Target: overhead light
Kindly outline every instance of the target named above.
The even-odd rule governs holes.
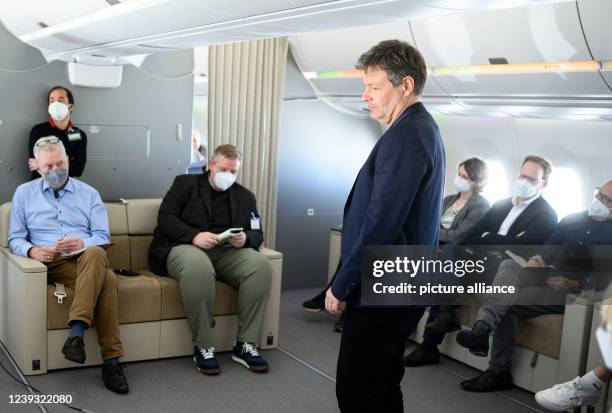
[[[600,70],[602,66],[599,62],[593,61],[570,61],[566,62],[546,62],[536,63],[514,64],[484,65],[454,66],[437,67],[433,68],[433,73],[437,75],[483,74],[497,74],[520,73],[535,73],[558,72],[595,72]]]
[[[350,69],[352,70],[321,71],[317,72],[315,71],[303,72],[303,76],[307,79],[312,79],[335,78],[363,78],[364,72],[361,70]],[[427,74],[431,75],[432,71],[430,68],[427,68]]]
[[[34,40],[51,36],[55,34],[69,31],[107,19],[123,15],[159,4],[164,3],[171,0],[132,0],[119,3],[113,6],[105,7],[90,14],[82,16],[53,25],[41,29],[19,36],[19,39],[25,42],[30,42]]]

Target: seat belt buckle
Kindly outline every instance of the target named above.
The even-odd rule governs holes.
[[[54,283],[56,288],[56,291],[54,292],[54,296],[56,296],[58,301],[58,304],[62,304],[64,299],[67,295],[64,284],[62,283]]]

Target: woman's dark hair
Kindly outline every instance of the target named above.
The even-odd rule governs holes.
[[[459,164],[459,167],[463,166],[468,174],[469,179],[477,184],[476,189],[477,192],[481,192],[487,184],[488,176],[489,171],[486,162],[481,159],[477,157],[472,157],[465,160]]]

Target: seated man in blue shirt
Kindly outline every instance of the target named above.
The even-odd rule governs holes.
[[[68,158],[62,142],[57,137],[43,137],[37,141],[34,147],[34,153],[38,166],[38,171],[42,177],[19,186],[13,196],[9,232],[9,247],[14,254],[26,256],[39,261],[47,266],[48,283],[60,283],[74,289],[73,303],[70,308],[68,325],[72,328],[62,350],[66,359],[79,363],[85,363],[84,333],[94,320],[104,362],[103,369],[103,379],[107,388],[119,394],[127,393],[129,388],[118,358],[124,354],[119,335],[117,300],[117,282],[114,273],[109,268],[110,263],[101,245],[108,244],[110,239],[107,213],[98,193],[94,188],[74,178],[68,178]]]
[[[553,273],[544,272],[543,286],[539,287],[524,286],[534,282],[537,275],[530,272],[524,272],[521,266],[513,260],[503,261],[493,281],[494,285],[516,286],[517,293],[487,297],[487,304],[480,309],[472,329],[459,332],[456,338],[460,345],[469,349],[471,353],[480,356],[487,356],[489,349],[489,333],[494,330],[493,345],[488,370],[475,378],[461,383],[461,387],[466,391],[483,392],[508,389],[512,387],[512,377],[510,372],[514,340],[515,317],[526,319],[548,314],[563,314],[564,310],[565,297],[568,292],[580,290],[585,276],[589,274],[605,274],[609,271],[606,261],[589,252],[587,246],[612,245],[612,180],[597,190],[588,211],[569,215],[561,221],[546,242],[547,247],[542,249],[542,253],[531,258],[527,263],[527,267],[543,267],[549,265],[556,267]],[[600,277],[601,285],[605,287],[605,277]],[[563,248],[553,248],[556,246],[568,246]]]

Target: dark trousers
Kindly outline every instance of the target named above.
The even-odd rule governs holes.
[[[509,308],[509,310],[500,316],[500,320],[496,325],[494,330],[490,361],[489,362],[489,368],[494,371],[501,371],[510,370],[512,361],[513,354],[516,323],[516,318],[527,319],[550,314],[564,314],[564,306],[554,305],[517,305]]]
[[[348,308],[346,312],[337,367],[336,395],[341,413],[403,413],[403,402],[400,384],[404,374],[402,359],[407,339],[415,329],[423,313],[423,308],[405,307],[407,308]]]

